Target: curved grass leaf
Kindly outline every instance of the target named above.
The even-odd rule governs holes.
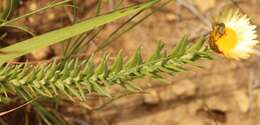
[[[97,27],[113,21],[120,18],[140,11],[151,6],[157,2],[159,1],[157,0],[152,0],[150,1],[142,4],[136,5],[110,12],[110,13],[93,18],[67,27],[49,32],[18,43],[4,48],[0,49],[1,54],[0,57],[0,63],[4,63],[15,58],[26,54],[29,53],[34,50],[46,47],[48,46],[62,41],[80,34],[95,28]]]

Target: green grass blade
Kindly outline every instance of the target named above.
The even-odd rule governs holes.
[[[51,3],[42,8],[36,10],[23,15],[7,21],[8,20],[4,20],[0,21],[0,27],[5,26],[5,25],[13,23],[17,21],[26,17],[30,16],[39,12],[41,12],[50,8],[56,7],[62,5],[71,1],[72,0],[66,0],[59,2],[55,3]]]
[[[7,5],[3,5],[3,6],[7,6],[5,10],[1,16],[0,18],[4,20],[4,21],[8,20],[8,19],[11,15],[12,13],[18,5],[20,0],[8,0],[7,3]]]
[[[4,48],[0,49],[1,54],[0,57],[0,63],[3,63],[10,60],[15,58],[26,54],[29,53],[34,50],[37,49],[43,48],[48,46],[62,41],[80,34],[93,29],[97,27],[113,21],[120,18],[140,11],[158,2],[158,0],[151,0],[151,1],[141,4],[132,6],[122,9],[110,12],[110,13],[90,19],[67,27],[49,32],[18,43]]]
[[[141,12],[140,12],[133,16],[125,22],[125,23],[118,27],[118,29],[117,29],[109,35],[109,37],[101,43],[95,51],[96,52],[97,52],[103,49],[109,45],[113,42],[115,41],[121,36],[129,31],[135,27],[139,24],[143,22],[146,19],[151,16],[155,13],[159,11],[165,6],[174,0],[168,0],[158,7],[157,7],[151,12],[146,15],[133,24],[130,24],[130,26],[128,26],[129,22],[135,19],[136,17],[136,16],[140,15]]]

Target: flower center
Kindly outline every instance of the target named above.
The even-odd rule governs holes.
[[[217,38],[216,44],[218,47],[218,49],[224,53],[226,53],[231,49],[235,48],[236,44],[237,46],[238,38],[237,34],[233,29],[229,28],[225,28],[225,31],[223,35],[218,39]]]

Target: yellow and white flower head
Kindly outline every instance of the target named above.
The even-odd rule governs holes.
[[[212,25],[212,30],[210,33],[210,40],[209,44],[211,48],[215,51],[219,53],[222,53],[225,57],[238,60],[241,59],[247,59],[251,54],[255,52],[256,51],[252,48],[259,42],[256,40],[257,35],[256,34],[256,26],[251,24],[250,23],[249,18],[245,15],[241,14],[238,10],[236,11],[230,10],[224,12],[215,18],[214,22]]]

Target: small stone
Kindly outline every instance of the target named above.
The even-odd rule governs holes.
[[[47,16],[48,20],[54,20],[55,18],[55,14],[53,13],[48,13]]]
[[[228,111],[228,104],[226,100],[224,100],[226,99],[222,97],[218,97],[214,96],[215,97],[212,97],[206,100],[206,102],[205,102],[209,109],[219,110],[220,111],[224,112]]]
[[[148,104],[158,104],[160,102],[160,98],[159,95],[156,90],[152,89],[151,89],[147,91],[147,94],[144,94],[144,102]]]
[[[183,120],[178,124],[180,125],[208,125],[208,123],[201,118],[194,116],[196,117],[188,117]]]
[[[260,108],[260,91],[257,91],[256,104],[257,108]]]
[[[172,114],[175,114],[172,118],[174,121],[179,122],[184,120],[190,116],[192,115],[189,115],[189,113],[187,105],[179,105],[181,106],[177,106],[174,110],[173,108]],[[181,123],[180,125],[182,125]]]
[[[171,14],[166,14],[166,19],[169,21],[173,21],[177,19],[177,16],[175,14],[169,13]]]
[[[35,24],[36,22],[35,18],[33,17],[28,17],[28,21],[32,24]]]
[[[32,57],[36,60],[40,60],[45,59],[48,57],[51,52],[51,50],[48,46],[47,48],[43,48],[38,50],[36,50],[31,53]]]
[[[247,112],[249,109],[250,103],[249,98],[244,91],[240,90],[236,91],[233,93],[236,101],[240,110],[243,112]]]
[[[203,101],[201,100],[197,100],[193,102],[188,105],[188,109],[190,114],[192,115],[196,115],[199,110],[203,109]]]
[[[178,96],[192,96],[196,94],[198,88],[194,83],[189,80],[184,80],[178,83],[173,85],[172,87],[172,91]]]
[[[193,0],[194,4],[198,6],[198,7],[201,11],[205,11],[209,9],[214,7],[216,3],[216,0]]]
[[[162,91],[161,89],[159,95],[161,100],[165,102],[170,101],[168,100],[173,100],[177,98],[176,94],[169,88],[171,87],[166,87],[168,88],[164,88]]]
[[[38,7],[36,3],[32,3],[29,7],[30,10],[33,11],[37,10],[38,8]]]

